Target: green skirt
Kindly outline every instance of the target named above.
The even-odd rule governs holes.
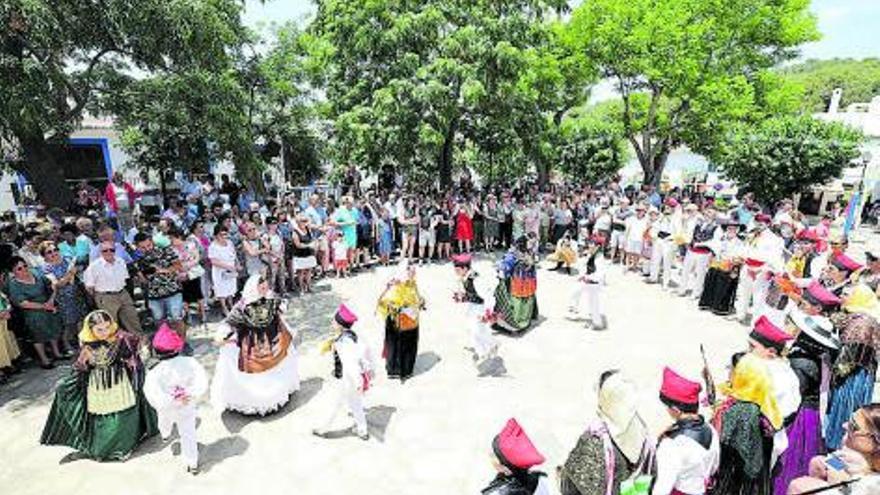
[[[120,412],[104,415],[94,415],[87,412],[85,383],[79,374],[73,373],[59,381],[52,407],[39,442],[44,445],[61,445],[68,446],[86,454],[96,460],[125,460],[140,442],[158,432],[156,411],[146,402],[142,389],[136,391],[136,405]]]
[[[497,325],[500,329],[512,332],[522,332],[526,330],[530,327],[533,320],[537,319],[538,313],[536,298],[534,295],[526,298],[513,297],[510,292],[508,284],[510,280],[500,280],[496,287],[495,294],[495,311],[498,316]]]

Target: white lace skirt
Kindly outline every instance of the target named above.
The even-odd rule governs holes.
[[[249,415],[265,415],[273,412],[284,406],[289,400],[291,394],[300,389],[300,379],[298,371],[298,356],[294,344],[290,345],[287,355],[279,364],[267,371],[260,373],[244,373],[238,369],[239,347],[234,343],[227,343],[221,348],[217,361],[211,385],[211,403],[217,411],[230,410]]]

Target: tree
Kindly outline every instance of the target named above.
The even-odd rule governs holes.
[[[801,101],[803,110],[809,112],[825,112],[828,108],[833,90],[838,87],[842,89],[841,109],[855,102],[868,102],[880,93],[880,58],[869,58],[862,60],[844,59],[822,60],[811,60],[784,68],[780,72],[786,79],[804,88],[805,96]]]
[[[569,177],[577,181],[596,182],[607,178],[617,173],[629,158],[628,144],[624,136],[623,126],[619,120],[611,118],[616,106],[612,102],[574,110],[562,122],[560,126],[559,168]]]
[[[254,150],[254,138],[248,121],[247,96],[235,70],[230,68],[221,72],[194,70],[159,75],[132,82],[122,96],[109,106],[117,116],[116,125],[122,129],[122,144],[134,164],[142,168],[162,171],[169,169],[199,172],[207,172],[210,163],[229,158],[236,164],[236,171],[246,182],[258,184],[262,165]]]
[[[862,138],[860,132],[836,122],[826,122],[807,116],[787,116],[767,120],[757,125],[739,125],[729,132],[713,158],[725,175],[764,200],[773,202],[804,191],[812,185],[821,184],[838,176],[846,165],[859,156],[859,148]]]
[[[311,67],[306,46],[310,39],[294,22],[288,22],[274,31],[274,39],[268,52],[260,57],[255,56],[250,64],[249,77],[245,77],[250,95],[250,121],[256,140],[267,143],[266,149],[276,151],[262,157],[267,161],[280,155],[287,181],[296,184],[307,184],[322,174],[322,157],[323,151],[318,134],[326,124],[320,120],[320,112],[315,89],[309,85],[309,75],[315,68]]]
[[[500,160],[535,160],[545,125],[545,90],[540,83],[547,80],[536,65],[549,55],[543,50],[551,38],[550,18],[568,8],[564,0],[506,0],[490,2],[375,0],[320,0],[316,20],[309,29],[309,49],[315,64],[324,70],[315,71],[317,85],[324,86],[329,104],[328,118],[334,121],[333,156],[339,165],[354,163],[374,171],[388,163],[403,170],[424,169],[445,185],[451,182],[454,159],[464,150],[472,150],[478,166],[492,166]]]
[[[66,206],[71,198],[71,191],[64,186],[65,172],[51,151],[52,143],[63,143],[99,94],[111,99],[117,97],[134,78],[132,74],[147,75],[164,74],[197,68],[203,70],[226,69],[230,47],[237,44],[245,33],[240,21],[242,3],[237,0],[183,0],[171,2],[164,0],[103,0],[99,6],[88,0],[8,0],[0,3],[0,83],[3,89],[0,99],[0,142],[20,158],[8,164],[22,173],[34,187],[40,199],[48,204]]]
[[[798,44],[818,38],[815,20],[808,10],[809,0],[687,0],[658,2],[654,0],[592,0],[583,3],[575,10],[569,25],[571,42],[599,67],[602,76],[613,80],[623,102],[622,118],[626,135],[642,167],[646,183],[658,185],[669,154],[674,147],[685,144],[700,152],[711,148],[714,136],[723,135],[725,126],[735,122],[752,119],[760,104],[758,86],[768,69],[795,56]]]

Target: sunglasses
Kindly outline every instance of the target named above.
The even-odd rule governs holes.
[[[58,253],[58,250],[54,248],[50,248],[52,249],[46,249],[45,252],[46,255]]]
[[[13,268],[14,271],[22,270],[26,270],[28,265],[20,264]]]
[[[103,253],[115,253],[115,248],[105,248],[100,250]]]

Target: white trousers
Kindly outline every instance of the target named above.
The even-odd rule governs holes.
[[[735,304],[736,317],[741,320],[745,320],[750,311],[752,316],[756,320],[763,313],[766,305],[766,297],[770,282],[766,278],[765,274],[756,269],[743,265],[740,271]]]
[[[669,287],[671,280],[672,267],[675,256],[675,252],[676,244],[669,238],[663,240],[657,239],[653,244],[649,276],[650,281],[655,283],[660,281],[662,272],[662,283],[663,287]]]
[[[582,314],[589,314],[591,322],[594,326],[603,324],[603,317],[601,309],[601,302],[600,298],[601,292],[601,283],[589,284],[578,281],[578,286],[572,293],[569,306]]]
[[[485,313],[485,306],[481,304],[467,303],[467,317],[469,322],[471,337],[471,344],[479,360],[485,359],[491,352],[497,348],[497,343],[488,324],[481,319]]]
[[[682,294],[690,290],[692,298],[699,299],[702,293],[705,279],[709,266],[711,258],[710,253],[701,254],[688,249],[687,253],[684,260],[684,265],[682,270],[680,290]]]
[[[186,406],[157,410],[157,418],[159,431],[162,438],[166,439],[171,436],[174,427],[176,424],[181,446],[181,456],[186,466],[190,468],[194,468],[198,467],[198,449],[196,435],[196,406],[192,404]]]
[[[328,431],[332,428],[333,424],[340,412],[345,408],[354,421],[357,434],[362,436],[367,434],[367,423],[363,400],[363,393],[340,379],[334,379],[335,395],[331,413],[321,430]]]

